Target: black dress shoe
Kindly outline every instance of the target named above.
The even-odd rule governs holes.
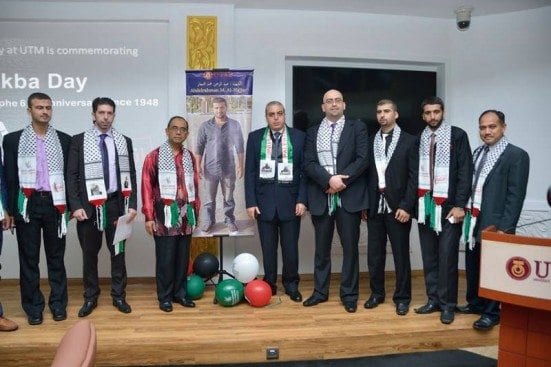
[[[367,309],[371,309],[376,308],[379,304],[384,303],[385,299],[381,296],[377,296],[372,294],[369,298],[364,304],[364,307]]]
[[[409,304],[404,302],[400,302],[396,304],[396,314],[400,316],[403,316],[407,314],[409,310]]]
[[[355,302],[344,302],[344,309],[349,313],[355,313],[357,309],[357,303]]]
[[[286,291],[285,293],[290,296],[289,297],[292,301],[297,302],[301,302],[303,298],[302,297],[301,293],[297,290],[293,290],[295,291]]]
[[[53,319],[55,321],[62,321],[66,319],[67,319],[67,313],[65,309],[58,309],[52,311]]]
[[[495,321],[490,318],[486,316],[481,316],[478,320],[473,323],[473,328],[480,331],[487,331],[491,330],[494,326],[499,324],[499,320],[495,320]]]
[[[163,302],[159,303],[159,307],[162,311],[167,312],[172,312],[173,310],[172,303],[168,301]]]
[[[481,312],[481,311],[471,304],[468,304],[464,306],[456,306],[456,309],[458,313],[465,314],[480,314]]]
[[[307,299],[303,302],[303,306],[308,307],[314,306],[320,303],[326,302],[327,300],[327,298],[323,298],[319,296],[315,295],[313,295]]]
[[[39,315],[28,315],[28,324],[31,325],[37,325],[42,324],[43,320],[43,318],[42,314],[37,314]]]
[[[414,309],[414,311],[418,314],[427,314],[436,312],[440,310],[440,309],[439,305],[436,305],[429,302],[429,303],[426,304],[418,308]]]
[[[451,324],[454,320],[454,311],[448,310],[445,310],[441,311],[440,321],[444,324]]]
[[[119,311],[123,313],[131,313],[131,308],[129,304],[124,300],[126,299],[113,299],[113,306],[115,306],[118,310]]]
[[[97,301],[95,300],[86,300],[81,308],[78,313],[78,317],[85,317],[92,313],[93,309],[97,307]]]
[[[191,300],[183,298],[174,298],[174,302],[178,303],[179,304],[184,307],[191,308],[195,307],[196,306],[194,302]]]

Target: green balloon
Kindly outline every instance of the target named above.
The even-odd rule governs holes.
[[[205,289],[205,284],[203,279],[199,275],[193,274],[187,277],[187,283],[186,294],[187,298],[194,300],[201,298],[203,296]]]
[[[216,286],[215,293],[215,297],[218,303],[223,306],[228,307],[234,306],[239,303],[243,299],[244,295],[244,288],[242,283],[237,280],[233,279],[226,279],[221,282]]]

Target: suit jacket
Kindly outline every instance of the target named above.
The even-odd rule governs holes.
[[[418,174],[419,158],[419,143],[418,138],[402,130],[393,154],[388,163],[385,173],[385,196],[388,204],[394,213],[398,209],[402,209],[413,216],[417,199]],[[376,135],[369,137],[369,167],[367,171],[368,189],[368,194],[370,206],[370,215],[377,215],[380,192],[378,186],[379,180],[376,168],[373,146]]]
[[[23,220],[18,211],[18,205],[17,205],[20,187],[18,173],[18,150],[20,138],[23,130],[19,130],[8,134],[4,138],[3,142],[4,156],[4,170],[8,193],[7,205],[6,209],[9,214],[19,220]],[[66,193],[66,198],[68,193],[67,182],[67,169],[69,150],[71,142],[71,137],[67,134],[56,130],[60,143],[62,149],[65,169]],[[29,202],[29,206],[33,203]]]
[[[339,141],[337,153],[337,169],[336,174],[349,175],[345,182],[347,186],[340,194],[342,207],[349,212],[357,212],[368,208],[367,185],[365,171],[368,166],[368,139],[366,127],[362,121],[352,120],[346,120]],[[329,187],[329,180],[331,176],[319,162],[317,151],[317,138],[319,125],[308,128],[304,153],[305,171],[308,178],[307,186],[308,202],[309,209],[312,215],[322,215],[327,212],[327,196],[325,192]]]
[[[526,194],[529,172],[529,157],[526,151],[509,143],[503,152],[488,175],[484,183],[483,188],[480,214],[477,220],[477,225],[475,231],[475,238],[477,242],[480,242],[481,231],[489,226],[494,225],[499,230],[509,233],[515,233],[515,228],[520,216]]]
[[[68,202],[71,213],[79,209],[84,209],[88,217],[91,219],[96,209],[89,203],[86,189],[84,169],[84,132],[73,137],[69,152],[70,153],[67,165],[67,180],[66,184],[68,193]],[[137,193],[138,189],[136,185],[136,173],[131,139],[125,136],[128,149],[132,190],[129,200],[129,208],[137,210]],[[120,192],[122,186],[120,180],[119,158],[117,153],[116,159],[117,177],[118,186]],[[124,198],[119,194],[119,215],[124,215]]]
[[[290,183],[281,183],[277,182],[277,178],[272,182],[259,179],[261,142],[265,132],[265,128],[258,129],[249,133],[247,142],[245,166],[245,199],[247,208],[251,207],[258,206],[261,212],[259,218],[261,220],[272,220],[277,213],[279,219],[284,221],[297,218],[295,215],[295,208],[297,203],[307,204],[306,185],[306,179],[303,172],[303,154],[305,138],[305,133],[296,129],[285,127],[289,132],[290,138],[293,148],[293,181]]]
[[[470,197],[473,171],[472,155],[467,134],[461,129],[455,126],[451,126],[450,157],[448,197],[442,205],[442,221],[446,220],[445,218],[450,210],[455,207],[465,208]],[[416,217],[418,212],[417,204],[416,206]]]

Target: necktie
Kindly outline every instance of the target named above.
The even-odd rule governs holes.
[[[432,193],[434,186],[434,175],[435,157],[436,139],[435,141],[436,135],[437,134],[432,133],[431,136],[429,150],[429,161],[430,183],[430,189]]]
[[[482,155],[479,161],[479,163],[477,167],[475,172],[475,176],[473,182],[472,190],[472,194],[474,194],[479,178],[479,177],[484,166],[485,162],[487,158],[487,154],[489,150],[489,146],[485,146],[483,150]]]
[[[392,135],[388,134],[384,137],[385,139],[385,156],[388,156],[388,150],[392,139]]]
[[[105,185],[107,191],[109,188],[109,157],[105,139],[107,136],[107,134],[101,134],[100,137],[100,147],[102,162],[103,173]]]
[[[280,151],[281,153],[281,148],[280,144],[281,134],[280,132],[275,132],[273,133],[274,141],[274,147],[272,153],[272,157],[277,163],[279,160],[280,155],[281,157]]]

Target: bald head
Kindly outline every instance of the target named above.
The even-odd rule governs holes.
[[[342,93],[335,89],[331,89],[326,92],[323,97],[323,102],[321,106],[322,110],[325,114],[325,117],[329,120],[333,122],[337,121],[344,115],[344,111],[346,107],[343,97]]]

